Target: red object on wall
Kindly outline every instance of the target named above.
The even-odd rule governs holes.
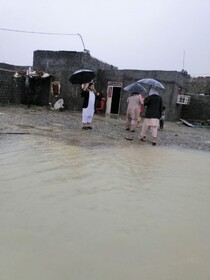
[[[102,98],[99,104],[99,107],[96,108],[96,112],[97,114],[101,114],[104,110],[105,104],[105,98]]]

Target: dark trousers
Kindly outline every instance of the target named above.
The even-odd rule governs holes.
[[[163,129],[164,124],[164,120],[161,120],[160,118],[160,129]]]

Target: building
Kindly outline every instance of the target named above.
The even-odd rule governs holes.
[[[54,96],[58,98],[63,98],[67,109],[75,111],[81,111],[82,105],[82,100],[80,97],[81,85],[72,85],[69,81],[70,76],[78,69],[90,69],[94,71],[96,75],[96,87],[98,91],[103,92],[106,99],[104,113],[117,116],[126,114],[128,93],[123,90],[125,86],[143,78],[152,78],[157,80],[164,84],[165,90],[159,91],[166,109],[166,120],[173,121],[183,117],[190,120],[197,119],[210,119],[210,78],[191,78],[186,71],[155,71],[133,70],[127,69],[119,70],[116,66],[110,65],[93,57],[87,52],[63,51],[41,51],[39,50],[34,52],[33,63],[33,69],[40,75],[30,78],[34,80],[34,91],[36,98],[32,103],[43,106],[47,106]],[[0,97],[6,104],[6,98],[9,103],[22,103],[27,104],[28,100],[28,91],[24,86],[27,75],[27,66],[24,74],[23,67],[18,67],[0,64],[0,93]],[[18,70],[22,75],[22,79],[14,79],[14,73]],[[49,73],[48,79],[41,79],[43,73]],[[54,86],[59,84],[59,90],[53,90]]]

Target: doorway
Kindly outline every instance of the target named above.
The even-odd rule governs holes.
[[[121,82],[108,82],[107,95],[106,113],[107,114],[113,114],[118,115],[120,111],[121,94],[122,84]]]
[[[113,87],[113,92],[112,96],[111,109],[110,113],[113,114],[118,114],[119,112],[120,99],[121,93],[121,88],[119,87]]]

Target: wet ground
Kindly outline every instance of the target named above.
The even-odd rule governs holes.
[[[43,107],[39,107],[35,106],[29,109],[27,106],[4,106],[0,108],[0,134],[11,133],[9,134],[22,133],[53,138],[59,141],[73,145],[88,146],[116,146],[123,145],[127,146],[136,145],[151,145],[151,136],[148,137],[148,143],[140,143],[138,138],[141,127],[134,133],[127,132],[125,129],[125,117],[121,116],[118,118],[110,118],[109,116],[95,115],[94,117],[92,130],[85,131],[81,129],[81,112],[63,111],[64,112],[53,111]],[[208,151],[210,151],[210,128],[204,128],[200,127],[192,128],[186,126],[180,122],[165,122],[164,130],[158,132],[158,146],[167,146]]]

